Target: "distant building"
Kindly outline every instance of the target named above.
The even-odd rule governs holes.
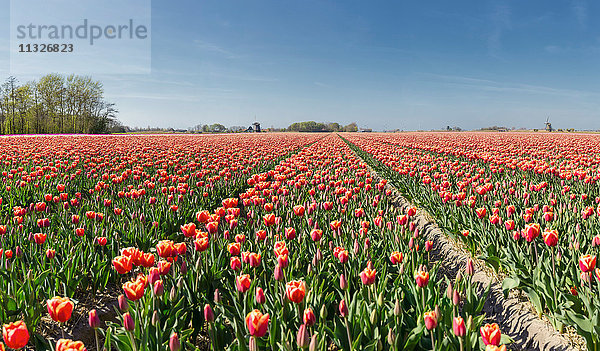
[[[247,131],[245,132],[251,132],[260,133],[261,131],[260,123],[259,122],[255,122],[245,130]]]

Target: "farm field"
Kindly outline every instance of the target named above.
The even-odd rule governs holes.
[[[265,133],[257,134],[205,135],[48,136],[0,138],[0,243],[0,317],[3,348],[35,350],[332,350],[493,350],[521,349],[516,339],[533,340],[486,313],[491,284],[483,285],[473,279],[478,267],[487,267],[505,294],[521,293],[539,318],[558,334],[572,330],[590,351],[600,349],[600,269],[595,266],[600,243],[600,137],[593,135],[517,133],[341,133],[337,134]],[[431,226],[423,226],[424,212],[465,257],[454,271],[440,251],[441,238],[430,235]],[[411,203],[400,206],[399,195]]]

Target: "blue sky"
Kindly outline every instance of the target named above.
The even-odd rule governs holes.
[[[600,2],[594,1],[404,1],[153,1],[152,6],[152,75],[93,75],[104,83],[107,99],[116,103],[122,123],[133,126],[172,126],[178,128],[217,122],[227,125],[249,125],[256,117],[264,127],[282,127],[301,120],[352,122],[378,130],[399,128],[407,130],[440,128],[450,125],[469,129],[493,125],[540,128],[548,115],[556,128],[600,129]],[[9,0],[0,0],[0,80],[8,76]],[[36,77],[18,75],[22,82]]]

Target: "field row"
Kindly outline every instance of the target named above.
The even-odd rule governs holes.
[[[285,134],[264,136],[98,137],[53,137],[2,139],[15,153],[2,155],[2,173],[6,186],[2,191],[2,250],[0,311],[4,343],[10,348],[73,350],[93,349],[96,344],[115,350],[294,349],[307,347],[312,350],[339,349],[432,349],[495,350],[508,340],[495,324],[484,324],[481,312],[485,297],[478,297],[471,281],[473,262],[466,262],[466,270],[451,282],[438,273],[439,266],[428,261],[433,243],[424,239],[414,224],[415,207],[401,213],[392,203],[384,181],[375,182],[366,165],[338,135]],[[97,292],[113,294],[117,313],[105,314],[77,301]],[[60,338],[39,322],[46,321],[67,334]],[[85,315],[88,323],[82,329],[74,315]]]

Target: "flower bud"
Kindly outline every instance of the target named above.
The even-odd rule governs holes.
[[[90,328],[96,329],[100,327],[100,320],[96,310],[94,309],[92,309],[89,313],[89,317],[88,319]]]
[[[122,312],[128,311],[129,310],[129,306],[125,296],[122,293],[118,298],[118,302],[119,310]]]
[[[390,328],[388,333],[387,340],[388,344],[391,346],[393,346],[395,344],[396,338],[394,333],[393,332],[392,328]]]
[[[175,286],[173,286],[170,292],[170,293],[169,297],[171,301],[175,301],[177,298],[177,290]]]
[[[135,329],[135,323],[131,315],[128,312],[123,315],[123,320],[124,326],[126,330],[131,332],[132,331]]]
[[[257,287],[256,290],[255,299],[258,304],[264,304],[266,300],[264,292],[262,288],[261,287]]]
[[[177,333],[172,333],[169,340],[169,345],[170,351],[179,351],[180,347],[181,347],[179,339]]]
[[[402,312],[402,308],[399,300],[397,299],[396,298],[394,309],[394,315],[396,316],[400,316]]]
[[[215,317],[214,314],[214,313],[210,305],[209,304],[205,304],[204,309],[204,317],[206,322],[210,323],[214,322]]]
[[[465,269],[465,272],[468,276],[472,276],[474,273],[474,266],[473,262],[471,258],[468,258],[467,261]]]
[[[316,332],[311,338],[310,344],[309,347],[309,351],[317,351],[318,349],[318,338]]]
[[[453,296],[453,288],[451,282],[449,282],[449,283],[446,290],[446,294],[447,298],[451,300]]]
[[[377,324],[378,320],[377,312],[376,309],[373,309],[370,315],[370,321],[373,326]]]
[[[299,347],[303,349],[307,347],[310,341],[309,335],[305,324],[302,324],[299,329],[298,331],[296,340]]]
[[[158,280],[154,283],[153,287],[153,291],[156,296],[162,296],[164,292],[164,284],[162,280]]]
[[[341,273],[340,278],[340,287],[342,290],[346,290],[348,286],[347,280],[346,279],[343,273],[342,275]]]
[[[160,321],[159,315],[157,311],[155,310],[153,313],[151,321],[152,325],[154,326],[158,325],[158,324]]]
[[[459,293],[456,289],[453,293],[453,297],[452,299],[453,305],[458,306],[460,304],[461,298]]]
[[[342,299],[339,304],[339,311],[341,316],[345,318],[348,314],[348,308],[346,304],[345,300]]]
[[[384,296],[383,292],[381,292],[378,297],[377,299],[377,303],[378,307],[382,307],[384,303]]]
[[[274,279],[278,281],[281,281],[283,278],[283,271],[281,267],[277,264],[275,267],[274,272]]]
[[[221,297],[220,293],[218,289],[215,289],[214,293],[214,297],[213,300],[215,304],[219,304],[221,301]]]
[[[323,304],[320,310],[320,318],[325,321],[328,315],[328,311],[327,310],[326,305]]]
[[[308,327],[310,327],[314,325],[316,321],[316,318],[314,313],[312,309],[310,308],[306,308],[303,313],[303,323]]]

